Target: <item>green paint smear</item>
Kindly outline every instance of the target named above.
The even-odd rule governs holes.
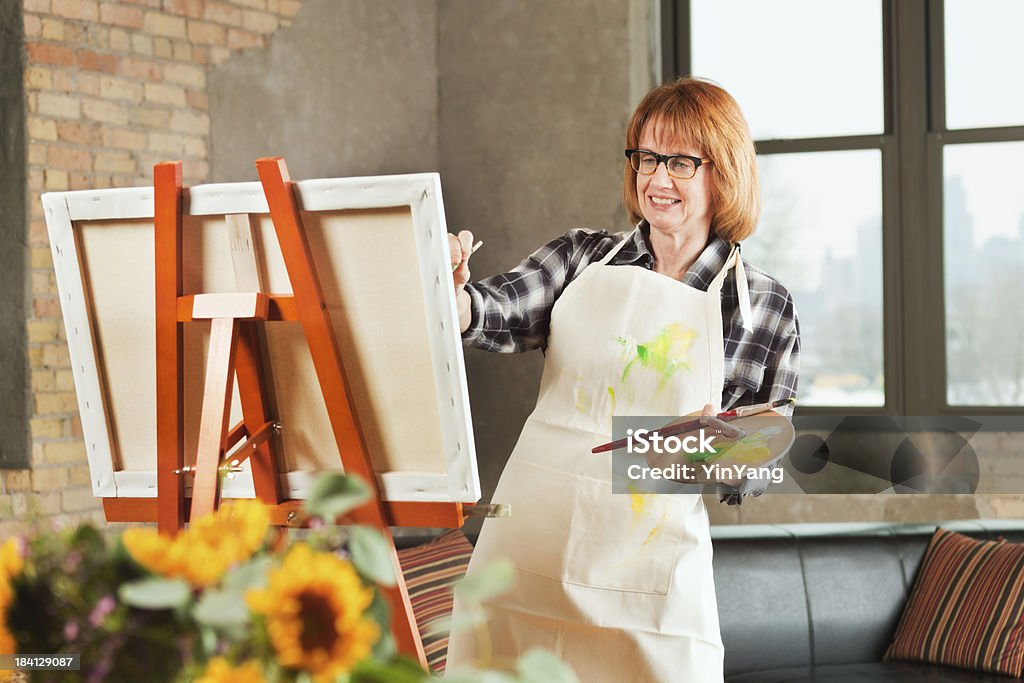
[[[685,328],[679,323],[672,323],[659,331],[649,340],[639,343],[624,337],[617,337],[616,342],[627,350],[627,361],[622,372],[621,383],[626,382],[633,367],[638,364],[642,367],[654,371],[659,375],[658,390],[663,389],[678,370],[689,368],[689,351],[696,334],[694,330]]]
[[[782,430],[778,427],[772,426],[763,428],[752,434],[738,440],[726,442],[716,448],[713,446],[711,450],[705,453],[688,454],[690,463],[707,461],[728,455],[734,460],[741,463],[753,463],[763,461],[770,453],[769,440]]]

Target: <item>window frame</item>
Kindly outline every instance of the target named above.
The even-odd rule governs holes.
[[[758,155],[879,149],[882,163],[883,363],[885,402],[882,406],[799,406],[801,415],[1024,415],[1024,406],[950,405],[947,398],[944,274],[943,154],[947,144],[1024,141],[1024,126],[947,130],[946,123],[944,0],[879,0],[883,34],[883,134],[754,141]],[[662,74],[670,78],[691,72],[691,0],[661,0]]]
[[[0,393],[7,402],[0,412],[0,470],[23,470],[31,466],[32,438],[29,419],[33,417],[32,374],[28,359],[29,341],[25,321],[33,319],[32,298],[44,295],[30,292],[31,273],[27,227],[30,219],[25,98],[24,14],[21,2],[0,5],[0,30],[6,38],[0,42],[0,120],[5,121],[0,133],[0,179],[5,184],[0,202],[0,231],[7,246],[0,260],[0,288],[6,296],[0,311]]]

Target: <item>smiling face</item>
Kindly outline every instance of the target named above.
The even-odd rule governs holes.
[[[685,180],[672,177],[662,162],[652,175],[636,174],[636,192],[641,213],[653,229],[671,234],[678,233],[709,236],[713,214],[712,189],[713,178],[710,165],[706,163],[699,168],[693,178]],[[647,125],[640,136],[638,148],[666,155],[684,154],[697,157],[704,157],[702,151],[682,142],[663,135],[657,126]]]

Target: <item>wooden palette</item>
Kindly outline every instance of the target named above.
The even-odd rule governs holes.
[[[721,444],[720,455],[694,460],[687,454],[655,454],[648,457],[648,463],[653,467],[666,468],[676,463],[696,465],[698,475],[702,474],[701,464],[715,464],[722,468],[730,468],[735,465],[744,465],[749,468],[766,466],[779,460],[788,452],[795,439],[795,429],[789,419],[773,410],[729,421],[729,425],[738,427],[746,431],[746,436],[736,440],[715,436],[714,443],[717,449]],[[700,416],[699,411],[669,423],[665,426],[679,424]],[[690,480],[685,483],[709,483],[713,481],[699,476],[696,481]],[[677,436],[694,435],[698,432],[688,432]],[[736,485],[736,480],[722,481]]]

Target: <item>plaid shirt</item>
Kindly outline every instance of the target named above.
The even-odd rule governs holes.
[[[546,347],[551,309],[562,292],[587,266],[602,259],[625,235],[576,228],[540,248],[510,271],[465,285],[472,302],[472,323],[463,335],[464,343],[485,350],[509,353]],[[790,398],[796,395],[800,349],[799,326],[793,299],[787,290],[773,278],[744,260],[753,317],[751,333],[743,329],[736,285],[736,270],[729,269],[722,287],[722,308],[725,368],[721,409]],[[682,279],[684,283],[705,292],[728,258],[732,245],[717,237],[713,238]],[[644,236],[649,228],[645,224],[633,231],[627,244],[610,260],[610,266],[631,265],[652,269],[655,261]],[[741,495],[758,495],[767,485],[753,482],[740,488]],[[732,505],[741,501],[737,495],[722,497]]]

